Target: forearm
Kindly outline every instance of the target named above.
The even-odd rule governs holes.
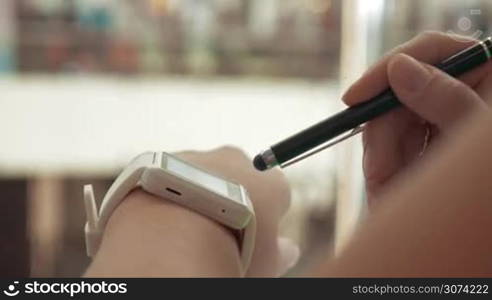
[[[116,210],[108,222],[100,248],[85,276],[90,277],[195,277],[229,277],[240,276],[241,271],[238,244],[232,232],[216,222],[195,212],[166,200],[151,195],[140,190],[136,190],[130,194]]]

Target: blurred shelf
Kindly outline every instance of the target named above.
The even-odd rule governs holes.
[[[323,81],[244,79],[193,79],[186,77],[163,78],[157,77],[136,78],[86,77],[46,77],[29,76],[17,78],[4,78],[0,80],[0,107],[0,135],[3,139],[0,151],[0,167],[2,176],[55,173],[70,174],[112,174],[137,153],[151,149],[174,151],[185,149],[209,149],[225,144],[232,144],[243,148],[251,155],[273,142],[326,117],[330,112],[330,103],[336,104],[338,100],[338,89],[336,83]],[[277,110],[282,107],[281,113]]]

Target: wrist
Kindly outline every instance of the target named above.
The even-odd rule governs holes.
[[[109,220],[105,230],[100,248],[86,276],[171,276],[175,277],[186,276],[219,276],[223,277],[240,276],[241,270],[239,250],[238,244],[232,232],[220,224],[209,218],[184,207],[137,189],[130,193],[114,212]]]

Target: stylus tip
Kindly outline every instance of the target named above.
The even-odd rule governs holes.
[[[259,154],[254,158],[253,163],[254,167],[259,171],[265,171],[267,168],[267,166],[261,154]]]

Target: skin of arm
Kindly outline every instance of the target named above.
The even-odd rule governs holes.
[[[107,225],[101,246],[91,265],[84,276],[88,277],[237,277],[241,276],[241,268],[238,244],[232,232],[215,221],[169,201],[135,189],[115,211]]]

